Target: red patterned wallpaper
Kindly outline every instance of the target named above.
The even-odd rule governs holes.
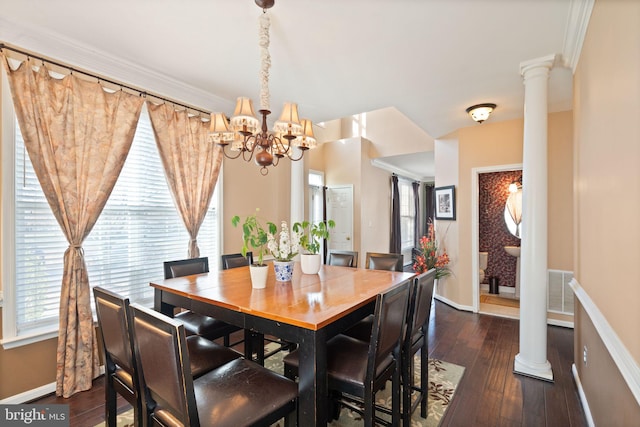
[[[484,173],[479,175],[479,252],[488,252],[488,262],[485,274],[485,284],[490,276],[498,277],[500,286],[515,287],[516,258],[508,255],[504,250],[504,246],[520,246],[520,240],[510,233],[504,221],[504,214],[505,204],[509,194],[508,187],[513,180],[521,180],[522,171],[508,171],[506,172]]]

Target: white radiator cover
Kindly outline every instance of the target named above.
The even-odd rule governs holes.
[[[547,310],[550,312],[574,315],[574,294],[572,289],[569,284],[573,278],[573,272],[558,270],[548,270]]]

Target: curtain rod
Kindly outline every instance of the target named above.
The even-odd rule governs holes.
[[[208,117],[211,113],[211,112],[200,109],[147,91],[141,90],[125,84],[85,71],[73,67],[20,49],[8,45],[4,43],[0,43],[0,53],[5,49],[11,51],[21,54],[29,58],[33,58],[46,63],[68,70],[70,74],[77,73],[93,78],[97,79],[98,82],[105,82],[128,90],[137,93],[139,97],[147,98],[148,96],[160,100],[164,102],[182,107],[188,110],[192,110],[202,114]]]

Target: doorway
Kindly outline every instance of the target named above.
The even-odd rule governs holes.
[[[341,186],[327,186],[327,210],[328,218],[334,220],[336,224],[335,228],[330,230],[330,238],[328,242],[329,249],[354,251],[353,220],[353,185],[345,185]]]
[[[510,235],[503,217],[504,201],[499,204],[497,199],[493,205],[487,206],[486,185],[498,186],[498,193],[508,192],[508,181],[504,186],[502,181],[511,180],[513,176],[521,176],[522,170],[522,164],[511,164],[477,168],[472,169],[472,254],[478,254],[472,257],[472,271],[479,274],[472,274],[472,282],[473,308],[475,312],[519,319],[519,302],[515,297],[516,262],[502,247],[510,245],[519,246],[519,239]],[[480,261],[483,256],[488,260],[484,276],[484,283],[481,283]],[[498,282],[500,286],[493,288],[498,290],[499,294],[489,294],[489,276],[494,277],[494,285]],[[480,228],[489,226],[498,227],[497,232],[489,232],[491,238],[487,240],[487,233]],[[492,219],[493,223],[485,223],[489,215]],[[489,209],[497,212],[488,213]],[[483,204],[481,213],[481,198]],[[507,197],[501,194],[502,198]]]

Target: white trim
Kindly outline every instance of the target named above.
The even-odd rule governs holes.
[[[176,80],[156,71],[135,64],[61,36],[56,33],[44,30],[40,27],[36,27],[22,24],[0,17],[0,39],[8,44],[63,63],[70,66],[78,67],[116,81],[139,88],[152,93],[162,94],[179,102],[183,102],[198,108],[207,109],[213,111],[233,111],[234,100],[226,100],[219,96]]]
[[[601,312],[596,305],[574,277],[569,283],[575,294],[594,326],[600,338],[609,352],[612,358],[636,400],[640,405],[640,367]]]
[[[6,350],[16,348],[18,347],[35,343],[49,339],[58,337],[58,329],[57,326],[54,330],[48,329],[50,330],[39,331],[26,335],[22,334],[17,336],[10,336],[6,338],[0,339],[0,345]],[[7,309],[8,309],[12,306],[8,304]],[[13,308],[10,309],[13,311]]]
[[[38,399],[43,397],[56,391],[56,384],[57,383],[54,382],[32,389],[4,399],[0,400],[0,404],[20,404]]]
[[[458,310],[465,311],[474,312],[473,307],[465,305],[461,305],[442,296],[436,293],[434,293],[434,299],[435,299],[444,303]]]
[[[398,175],[405,178],[414,180],[422,182],[430,182],[435,178],[432,176],[420,176],[416,174],[383,161],[377,158],[371,160],[371,165],[375,167],[379,168]]]
[[[0,118],[2,122],[2,157],[1,161],[2,169],[2,220],[1,224],[2,232],[2,254],[0,260],[3,289],[3,296],[7,301],[7,305],[3,306],[2,317],[2,335],[3,339],[0,343],[12,339],[17,335],[15,307],[14,301],[15,267],[14,247],[15,243],[14,217],[15,183],[14,155],[15,147],[15,114],[10,92],[9,82],[3,67],[3,71],[0,71],[0,76],[2,88],[1,94],[2,114]]]
[[[563,44],[562,56],[563,66],[570,68],[574,73],[578,63],[583,43],[585,37],[595,0],[571,0],[569,13],[567,21]]]
[[[590,427],[595,427],[595,424],[593,420],[588,402],[577,371],[575,364],[572,364],[572,371],[573,375],[579,395],[582,406],[585,416],[587,422]]]
[[[574,329],[574,322],[555,319],[547,318],[547,324],[550,325]]]
[[[55,392],[56,390],[56,382],[52,382],[41,386],[18,394],[4,399],[0,400],[0,404],[20,404],[32,401],[43,397]],[[103,375],[105,371],[104,369],[104,365],[100,365],[99,369],[100,375]]]

